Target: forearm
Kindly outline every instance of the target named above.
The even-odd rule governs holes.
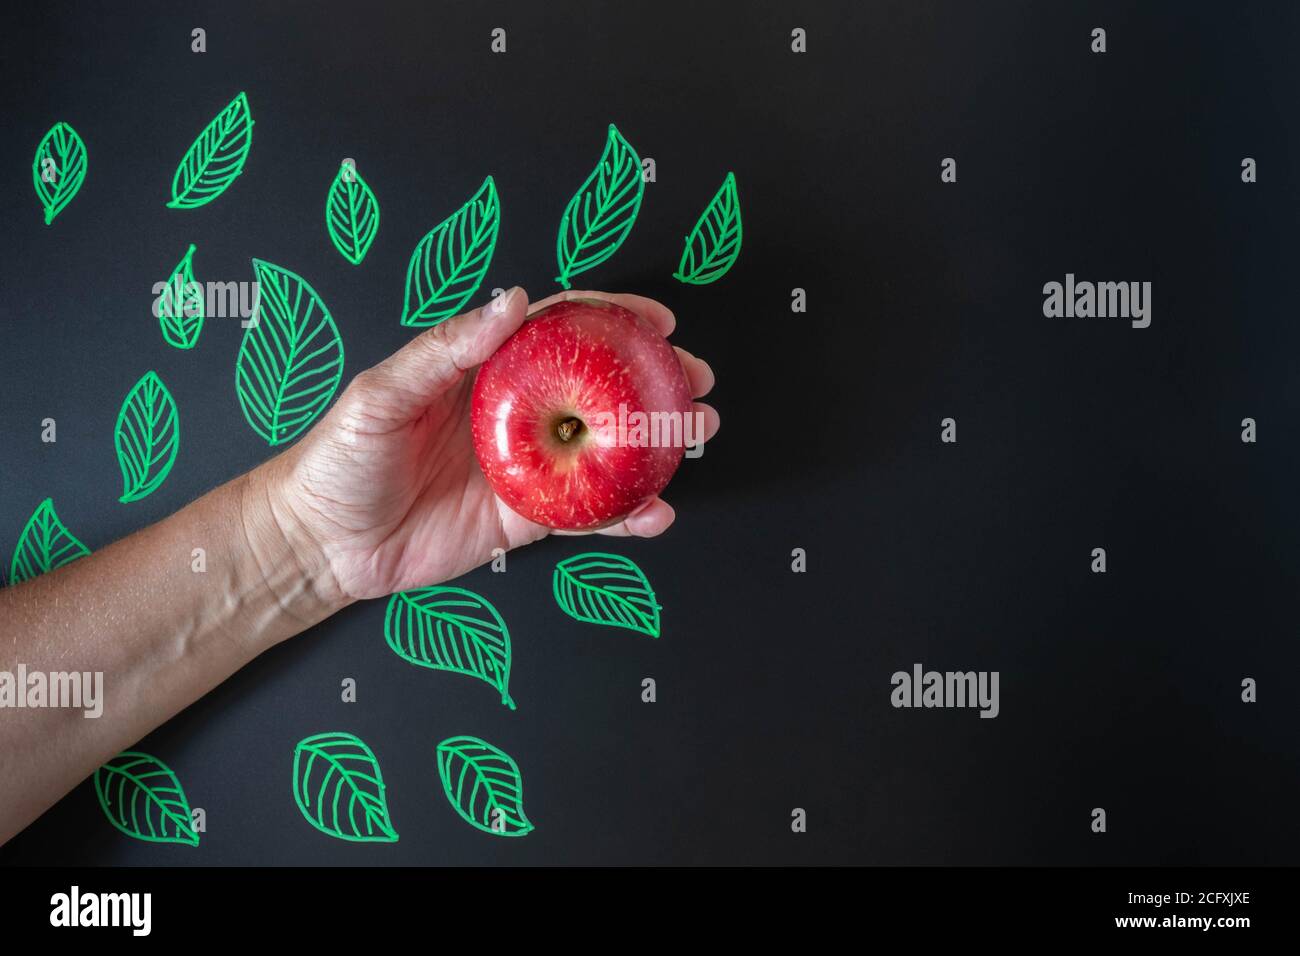
[[[168,518],[51,573],[0,592],[0,671],[17,676],[21,664],[27,673],[78,672],[103,674],[101,716],[87,719],[84,709],[52,707],[0,708],[0,844],[8,839],[115,753],[127,748],[274,644],[316,623],[346,603],[313,549],[274,506],[271,490],[279,464],[275,460],[218,488]]]

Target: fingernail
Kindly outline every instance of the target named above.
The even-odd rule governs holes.
[[[498,316],[506,312],[513,297],[518,290],[517,286],[509,289],[498,296],[491,303],[488,311],[491,316]]]

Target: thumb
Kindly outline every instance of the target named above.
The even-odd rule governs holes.
[[[396,353],[363,374],[366,390],[373,396],[376,392],[382,395],[385,411],[395,419],[404,420],[417,416],[432,402],[458,383],[467,372],[483,362],[521,326],[527,313],[528,297],[521,287],[515,286],[478,308],[440,323],[422,332]]]

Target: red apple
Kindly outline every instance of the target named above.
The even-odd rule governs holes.
[[[554,304],[531,315],[516,333],[480,367],[473,392],[471,422],[475,453],[494,492],[514,511],[535,523],[562,530],[592,530],[615,523],[665,487],[683,459],[685,443],[703,438],[691,430],[691,395],[685,372],[675,351],[658,331],[634,312],[603,300],[577,299]]]

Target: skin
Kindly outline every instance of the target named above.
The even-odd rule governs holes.
[[[0,709],[0,844],[8,840],[111,757],[130,746],[268,649],[354,602],[452,579],[492,559],[493,549],[516,549],[552,532],[515,514],[493,494],[474,457],[468,416],[475,369],[521,325],[530,308],[525,290],[515,287],[484,306],[425,331],[388,359],[356,376],[328,413],[295,445],[255,469],[215,489],[176,513],[65,567],[0,592],[0,671],[87,671],[104,673],[103,716],[87,720],[77,708]],[[604,298],[640,314],[666,336],[676,323],[667,307],[640,296],[571,290],[536,304],[533,310],[566,298]],[[675,518],[671,507],[656,497],[602,534],[648,537],[663,533]],[[709,365],[677,348],[694,397],[704,396],[714,384]],[[705,440],[717,432],[719,416],[710,406],[695,404],[705,417]],[[205,548],[207,572],[193,573],[190,553]]]

